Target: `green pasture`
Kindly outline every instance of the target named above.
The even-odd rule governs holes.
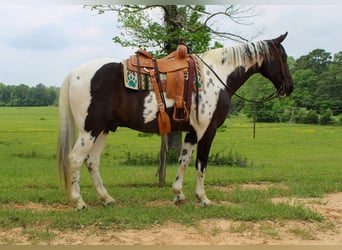
[[[116,200],[116,205],[104,208],[97,199],[93,185],[85,168],[82,169],[81,185],[83,197],[90,207],[86,211],[77,212],[72,209],[25,209],[25,204],[36,203],[53,207],[57,204],[68,205],[68,201],[64,194],[63,185],[59,182],[56,167],[56,145],[58,129],[58,109],[54,107],[39,107],[35,108],[0,108],[0,228],[22,227],[27,228],[38,228],[44,232],[50,228],[62,230],[75,229],[90,226],[105,230],[110,229],[144,228],[154,224],[161,224],[167,221],[195,225],[200,219],[213,218],[225,218],[246,221],[293,219],[307,221],[325,221],[321,215],[300,205],[294,207],[287,203],[273,204],[270,200],[275,197],[322,197],[325,193],[342,192],[342,126],[324,126],[281,123],[275,124],[258,123],[256,129],[256,138],[253,140],[253,123],[242,116],[229,118],[218,131],[210,154],[236,152],[247,158],[248,163],[247,167],[212,166],[209,161],[206,179],[207,196],[213,201],[213,206],[203,207],[199,205],[194,195],[195,183],[195,175],[193,163],[187,170],[184,183],[184,192],[187,197],[187,203],[178,207],[172,204],[173,196],[171,188],[178,166],[168,165],[166,183],[165,187],[158,187],[158,179],[155,175],[157,166],[128,166],[123,163],[129,153],[131,157],[147,154],[158,155],[160,143],[160,137],[156,135],[147,136],[138,132],[123,128],[109,135],[101,160],[101,172],[108,191]],[[242,188],[242,184],[268,183],[270,187],[265,189]],[[21,205],[24,209],[18,209],[16,205]]]

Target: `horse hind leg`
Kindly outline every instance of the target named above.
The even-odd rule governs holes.
[[[106,133],[101,133],[96,139],[94,145],[88,155],[86,159],[85,163],[91,176],[98,195],[104,206],[110,205],[115,203],[115,201],[108,193],[105,187],[104,186],[99,170],[100,162],[100,156],[104,146],[107,135]]]
[[[92,136],[87,132],[80,132],[77,140],[73,148],[68,157],[69,161],[68,178],[70,189],[69,194],[71,202],[75,205],[77,210],[81,210],[86,208],[87,206],[83,199],[81,195],[80,188],[80,170],[94,144],[96,138]]]

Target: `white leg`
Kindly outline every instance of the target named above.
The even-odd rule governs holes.
[[[210,205],[211,201],[207,198],[205,191],[204,185],[205,173],[205,169],[204,167],[202,172],[202,169],[201,164],[199,161],[197,166],[196,185],[196,195],[197,197],[204,206],[209,205]]]
[[[115,200],[109,195],[105,187],[104,187],[102,179],[99,171],[100,161],[100,156],[104,146],[106,137],[107,137],[107,134],[101,133],[96,139],[96,140],[92,149],[89,153],[85,162],[87,166],[89,172],[91,176],[98,195],[103,204],[106,205],[114,204]]]
[[[79,137],[74,146],[69,156],[71,188],[70,192],[70,196],[71,202],[75,204],[77,210],[81,210],[86,208],[87,206],[83,200],[81,196],[80,189],[80,170],[82,165],[87,157],[88,153],[91,149],[94,144],[95,138],[90,135],[90,133],[84,132],[80,132]]]
[[[176,205],[185,201],[185,195],[183,194],[182,187],[183,179],[186,168],[188,165],[191,159],[192,153],[195,145],[188,142],[185,142],[182,147],[181,153],[179,159],[179,166],[176,178],[174,183],[172,187],[173,191],[176,195],[174,201]]]

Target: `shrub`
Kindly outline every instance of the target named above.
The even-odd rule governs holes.
[[[318,124],[319,120],[319,116],[315,111],[311,110],[309,110],[309,111],[304,108],[300,108],[302,109],[298,109],[295,114],[294,117],[295,122],[299,123],[310,124]]]
[[[159,160],[158,161],[158,157],[155,155],[143,153],[134,155],[131,155],[131,152],[125,152],[126,156],[126,159],[121,163],[124,165],[128,165],[135,166],[140,165],[144,166],[149,165],[157,165]]]
[[[228,155],[218,152],[211,155],[210,155],[208,160],[210,165],[225,166],[235,167],[239,167],[244,168],[242,167],[247,167],[248,165],[247,157],[245,157],[236,152],[233,152],[231,149],[228,154]]]
[[[297,123],[304,123],[306,112],[307,112],[306,109],[302,108],[298,109],[297,109],[294,115],[294,121]]]
[[[178,150],[170,148],[169,148],[167,152],[166,159],[167,164],[173,164],[177,163],[179,158],[179,154]]]
[[[219,152],[213,154],[209,156],[208,161],[210,165],[220,166],[239,167],[243,168],[248,166],[248,162],[247,157],[243,156],[237,152],[230,150],[227,154]],[[125,152],[126,158],[122,163],[123,165],[132,166],[157,166],[159,163],[159,154],[148,154],[144,153],[133,155],[129,152]],[[173,164],[176,158],[178,160],[179,155],[174,151],[170,151],[170,149],[167,154],[167,164]],[[193,160],[190,164],[194,164]]]
[[[332,111],[331,109],[327,109],[320,117],[320,124],[325,125],[332,124],[333,122],[332,115]]]
[[[306,124],[318,124],[319,120],[319,116],[318,115],[315,111],[311,110],[306,114],[304,122]]]
[[[279,118],[277,113],[275,111],[271,110],[259,110],[256,117],[258,122],[279,122]]]

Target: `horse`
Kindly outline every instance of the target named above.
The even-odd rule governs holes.
[[[149,133],[158,133],[158,127],[157,116],[159,111],[154,91],[135,91],[124,86],[123,65],[122,61],[109,58],[105,58],[86,63],[71,71],[65,79],[60,89],[59,106],[59,116],[60,120],[57,153],[58,166],[60,177],[64,182],[65,190],[73,206],[78,210],[86,209],[87,205],[82,198],[80,190],[80,167],[85,164],[90,174],[98,196],[103,205],[115,204],[115,200],[108,193],[104,185],[99,171],[100,157],[107,136],[110,131],[115,132],[118,127],[127,127],[134,130]],[[185,196],[182,190],[183,179],[185,171],[189,164],[194,149],[197,144],[197,154],[195,163],[196,173],[196,184],[195,193],[202,205],[209,205],[210,201],[207,197],[204,183],[210,149],[218,127],[224,122],[228,114],[231,98],[235,93],[252,74],[259,73],[272,82],[275,88],[276,97],[289,96],[293,90],[293,83],[287,63],[287,54],[281,43],[287,37],[287,32],[274,39],[243,43],[235,46],[213,49],[201,54],[195,54],[202,62],[204,91],[192,91],[192,102],[189,121],[180,125],[171,118],[171,131],[180,130],[186,132],[178,162],[178,169],[172,188],[175,195],[174,203],[178,204],[185,201]],[[174,100],[165,97],[166,111],[172,118]]]

